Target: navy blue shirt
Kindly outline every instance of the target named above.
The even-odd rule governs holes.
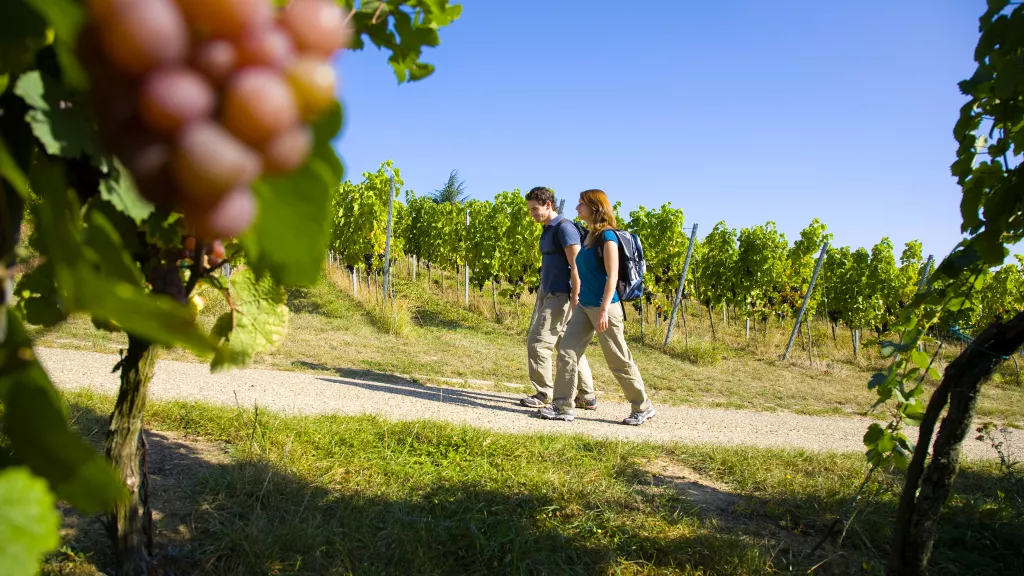
[[[581,244],[578,231],[571,221],[567,220],[560,215],[556,215],[549,224],[544,226],[540,240],[540,250],[542,254],[541,279],[541,289],[544,293],[551,294],[560,293],[571,294],[571,272],[564,248],[573,245]]]
[[[576,259],[577,269],[580,277],[581,285],[579,298],[580,304],[590,307],[597,307],[601,305],[606,282],[608,278],[603,260],[598,257],[598,246],[607,241],[614,241],[617,245],[620,241],[613,230],[604,230],[599,241],[590,247],[584,247],[577,255]],[[620,302],[617,291],[613,291],[612,303]]]

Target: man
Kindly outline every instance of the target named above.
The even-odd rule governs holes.
[[[551,403],[553,397],[552,358],[554,349],[560,341],[570,316],[578,303],[580,282],[575,259],[582,246],[579,233],[572,221],[556,213],[554,192],[545,187],[536,187],[527,192],[526,198],[532,219],[544,225],[540,241],[540,249],[542,254],[541,281],[537,294],[537,312],[528,337],[528,359],[530,379],[536,390],[534,395],[523,398],[520,402],[523,406],[541,408]],[[597,406],[591,371],[585,355],[579,358],[579,376],[577,384],[576,408],[594,410]]]

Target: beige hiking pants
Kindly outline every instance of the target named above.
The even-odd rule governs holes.
[[[571,304],[568,294],[545,294],[538,291],[537,307],[538,311],[528,337],[528,360],[530,380],[536,389],[538,398],[545,402],[550,402],[553,396],[552,363],[553,350],[559,345],[571,314]],[[580,353],[579,358],[579,366],[574,375],[573,381],[574,386],[585,399],[594,399],[593,380],[587,359]]]
[[[625,341],[623,326],[623,313],[618,303],[608,309],[608,327],[603,333],[596,333],[596,327],[600,316],[600,308],[579,305],[571,316],[561,340],[557,360],[557,372],[554,391],[554,406],[563,411],[573,410],[575,398],[575,383],[578,373],[582,370],[580,361],[588,345],[596,334],[609,367],[619,384],[626,398],[631,404],[634,412],[646,411],[652,405],[646,393],[642,378]]]

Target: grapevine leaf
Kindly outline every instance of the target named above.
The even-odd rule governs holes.
[[[136,286],[143,286],[145,281],[139,268],[134,261],[126,251],[120,236],[109,219],[98,210],[90,210],[86,213],[87,225],[85,232],[85,244],[94,250],[104,272],[120,280]]]
[[[318,277],[326,255],[330,231],[331,171],[324,163],[314,158],[303,167],[287,175],[260,179],[253,188],[258,204],[256,220],[250,231],[241,238],[248,260],[258,277],[268,273],[281,285],[306,285],[314,283]]]
[[[896,444],[892,453],[892,461],[899,469],[903,470],[907,469],[911,460],[911,454],[902,447]]]
[[[56,508],[56,499],[49,489],[45,480],[33,475],[26,467],[18,466],[0,470],[0,566],[4,567],[4,574],[21,574],[30,575],[38,572],[43,555],[55,550],[60,542],[59,532],[61,517]]]
[[[877,423],[872,423],[869,427],[863,438],[863,441],[866,447],[871,448],[878,444],[885,432],[881,425]]]
[[[54,282],[52,263],[48,260],[29,271],[22,276],[15,288],[15,292],[19,297],[17,306],[20,310],[26,322],[33,325],[46,326],[52,326],[66,319],[67,315],[61,306]]]
[[[880,353],[882,357],[887,358],[898,352],[903,352],[904,346],[898,343],[891,341],[880,341]]]
[[[922,351],[915,350],[911,354],[911,359],[915,365],[923,371],[927,370],[930,362],[930,358],[928,354]]]
[[[877,443],[876,449],[883,454],[891,452],[896,445],[896,440],[890,431],[884,431]]]
[[[142,224],[154,211],[154,205],[141,196],[129,172],[119,161],[115,159],[115,174],[108,178],[101,179],[100,186],[100,195],[120,211],[131,218],[137,224]]]
[[[925,411],[925,407],[921,402],[914,398],[913,401],[905,404],[901,410],[904,416],[904,420],[908,423],[915,426],[919,426],[924,415]]]
[[[14,189],[23,200],[29,199],[29,183],[27,178],[15,161],[11,155],[3,138],[0,136],[0,175],[13,185]]]
[[[180,213],[159,210],[154,212],[141,224],[148,242],[165,248],[181,245],[185,230]]]
[[[330,170],[332,175],[332,182],[341,182],[344,177],[344,167],[331,143],[341,129],[343,122],[343,109],[340,102],[334,102],[316,121],[313,125],[314,144],[311,156],[324,162]]]
[[[103,155],[96,142],[92,119],[84,102],[67,93],[59,81],[37,70],[22,75],[16,83],[14,92],[23,99],[30,108],[26,116],[26,120],[34,133],[49,154],[69,158],[76,158],[84,154],[92,158],[98,158]]]
[[[212,331],[212,336],[222,342],[212,362],[211,369],[217,371],[233,366],[245,366],[252,362],[254,354],[274,350],[283,340],[287,331],[289,314],[285,291],[270,278],[265,276],[258,281],[249,270],[244,269],[230,277],[229,287],[232,310],[219,317]]]
[[[20,1],[5,1],[0,4],[0,74],[11,74],[16,75],[33,66],[36,52],[45,45],[47,24],[37,13]]]
[[[73,89],[78,90],[84,89],[87,84],[87,77],[76,55],[78,34],[85,21],[85,13],[82,3],[71,0],[24,0],[49,22],[55,32],[55,43],[56,51],[63,75],[64,84]]]
[[[79,436],[70,429],[60,398],[42,367],[36,359],[27,333],[19,318],[9,309],[8,314],[8,340],[0,350],[0,390],[4,391],[4,403],[5,433],[10,442],[12,454],[30,468],[32,472],[47,479],[57,495],[69,501],[84,513],[90,514],[105,510],[125,494],[123,485],[106,459],[96,452]]]
[[[942,376],[937,369],[934,366],[928,369],[928,375],[932,378],[936,380],[941,380]]]

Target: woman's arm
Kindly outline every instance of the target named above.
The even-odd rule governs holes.
[[[605,240],[603,248],[603,256],[607,277],[604,289],[600,311],[599,319],[596,328],[597,332],[603,332],[608,326],[607,314],[615,292],[618,279],[618,247],[617,242],[610,240]]]

